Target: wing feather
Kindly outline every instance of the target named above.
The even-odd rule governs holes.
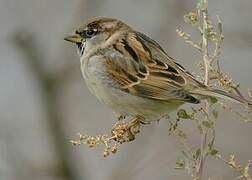
[[[184,68],[167,55],[158,43],[141,33],[132,31],[126,34],[114,44],[112,49],[118,56],[107,57],[107,62],[106,64],[108,73],[113,80],[119,84],[120,89],[133,95],[156,100],[167,101],[175,100],[194,103],[199,103],[199,100],[189,94],[187,90],[189,81],[189,86],[193,86],[199,82],[190,77],[191,75],[186,72]],[[189,75],[189,78],[184,77]]]

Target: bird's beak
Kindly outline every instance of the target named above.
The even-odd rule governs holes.
[[[83,38],[79,35],[77,34],[72,34],[74,35],[70,35],[64,38],[64,40],[74,43],[82,43]]]

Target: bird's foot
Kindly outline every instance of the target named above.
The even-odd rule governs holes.
[[[140,127],[142,123],[142,118],[139,117],[135,117],[129,122],[128,123],[124,122],[119,122],[115,124],[111,132],[112,133],[112,137],[114,137],[114,140],[120,143],[121,144],[125,142],[129,142],[134,140],[137,133],[138,134],[140,131]]]

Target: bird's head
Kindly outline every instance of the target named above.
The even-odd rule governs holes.
[[[111,36],[116,34],[120,35],[121,31],[122,33],[126,30],[130,29],[131,28],[122,22],[116,19],[110,18],[100,17],[98,18],[92,19],[85,23],[80,26],[74,32],[74,33],[64,38],[65,40],[76,44],[77,46],[80,57],[84,54],[84,50],[85,52],[95,47],[99,47],[103,45],[108,41],[109,41]]]

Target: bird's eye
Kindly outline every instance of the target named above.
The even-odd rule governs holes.
[[[89,29],[85,31],[85,34],[86,38],[90,38],[95,35],[96,31],[91,29]]]

